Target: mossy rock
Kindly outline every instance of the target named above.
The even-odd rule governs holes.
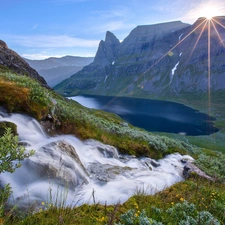
[[[3,135],[5,132],[6,128],[11,128],[13,134],[15,135],[19,134],[17,132],[17,127],[14,123],[8,122],[0,122],[0,136],[4,136]]]

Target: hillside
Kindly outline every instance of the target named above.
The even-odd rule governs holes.
[[[9,49],[7,45],[4,41],[0,40],[0,66],[3,67],[9,68],[11,70],[21,75],[27,75],[31,77],[39,82],[43,85],[47,87],[47,84],[43,77],[40,76],[37,72],[37,71],[30,67],[28,63],[21,57],[15,52],[13,50]]]
[[[84,204],[80,206],[65,205],[68,191],[71,187],[66,183],[63,190],[52,196],[52,183],[48,186],[49,193],[45,193],[45,197],[49,194],[51,198],[37,201],[38,195],[32,196],[34,190],[38,192],[44,188],[43,181],[44,177],[48,182],[53,176],[57,180],[73,177],[62,173],[64,167],[73,168],[67,157],[76,157],[76,149],[61,142],[57,144],[49,143],[44,148],[42,153],[36,157],[38,161],[26,160],[27,164],[34,163],[34,167],[28,171],[28,176],[17,177],[11,180],[13,185],[17,179],[20,183],[31,179],[31,175],[35,170],[34,185],[41,181],[42,186],[33,186],[31,191],[26,188],[22,188],[28,195],[28,201],[23,208],[18,207],[20,203],[24,201],[25,196],[18,197],[16,205],[10,205],[6,202],[10,186],[1,187],[0,198],[0,223],[9,224],[94,224],[108,224],[125,223],[128,218],[131,224],[137,224],[141,221],[157,224],[187,224],[189,220],[197,222],[194,224],[223,224],[225,220],[224,213],[225,208],[224,203],[225,196],[224,187],[224,155],[207,149],[199,148],[185,141],[181,141],[141,130],[128,124],[116,115],[93,109],[88,109],[73,101],[66,99],[48,88],[31,74],[27,72],[20,74],[10,69],[11,64],[7,61],[0,69],[0,106],[6,108],[0,117],[2,121],[10,113],[21,113],[32,116],[26,122],[23,130],[33,122],[32,117],[38,120],[46,133],[56,137],[62,134],[70,134],[82,140],[95,139],[109,145],[116,147],[120,153],[127,154],[119,159],[126,162],[128,154],[131,165],[122,169],[125,174],[130,171],[136,155],[141,161],[145,157],[151,157],[149,163],[143,165],[151,174],[153,168],[159,176],[159,165],[164,163],[156,160],[175,152],[192,155],[196,159],[196,164],[210,176],[215,177],[209,180],[207,176],[199,176],[199,171],[191,169],[190,164],[183,168],[185,175],[181,172],[186,179],[152,196],[146,194],[148,187],[144,187],[135,191],[133,196],[123,204],[119,202],[114,205],[100,204],[95,198],[95,191],[92,186],[90,190],[92,194],[89,198],[93,199],[93,205]],[[116,175],[121,172],[116,166],[111,168],[107,165],[96,172],[100,180],[100,187],[108,189],[106,175],[112,172]],[[55,163],[59,163],[59,170],[53,171],[49,161],[42,157],[39,161],[43,153],[53,157]],[[0,122],[0,126],[2,130],[9,126],[14,128],[16,134],[17,127],[11,123]],[[50,150],[52,145],[62,149],[58,157]],[[106,154],[102,143],[98,148],[101,155]],[[130,184],[119,181],[126,192]],[[9,51],[4,45],[1,50],[10,58]],[[187,159],[179,160],[181,165],[186,165]],[[177,168],[172,157],[173,164],[169,163],[171,168]],[[20,61],[20,57],[14,54],[15,62]],[[166,175],[174,175],[173,171],[167,170]],[[143,169],[138,176],[143,180]],[[35,122],[37,130],[45,135]],[[32,137],[36,139],[35,133],[29,132]],[[37,181],[37,173],[41,174],[41,178]],[[77,177],[69,183],[77,183]],[[30,144],[22,142],[20,144],[26,146]],[[67,159],[62,162],[64,153]],[[37,143],[36,148],[44,143]],[[24,70],[23,65],[18,70]],[[101,192],[101,197],[107,194]],[[7,140],[8,145],[12,140]],[[112,151],[107,152],[112,156]],[[134,174],[138,168],[134,168]],[[76,170],[72,170],[73,176]],[[169,158],[163,159],[168,162]],[[93,172],[94,167],[89,169]],[[194,172],[189,174],[189,170]],[[6,177],[11,176],[7,173]],[[81,186],[85,185],[84,181]]]

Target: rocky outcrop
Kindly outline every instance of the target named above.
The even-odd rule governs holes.
[[[184,165],[183,174],[184,178],[188,178],[190,175],[190,173],[195,173],[199,175],[200,176],[212,181],[215,181],[216,179],[207,175],[206,173],[201,170],[195,165],[191,162],[187,162],[185,166]]]
[[[192,25],[185,24],[179,21],[172,22],[153,25],[138,26],[120,43],[112,33],[107,32],[105,40],[100,42],[99,47],[94,62],[84,68],[79,72],[55,87],[55,90],[62,94],[66,93],[71,94],[82,94],[134,96],[156,98],[161,97],[176,96],[182,93],[190,93],[201,94],[207,93],[209,86],[212,92],[225,89],[225,66],[224,62],[225,48],[223,38],[225,34],[225,17],[218,17],[210,22],[201,17]],[[210,32],[210,46],[208,36]],[[210,47],[210,56],[208,48]]]
[[[37,71],[30,67],[28,63],[21,57],[15,52],[13,50],[9,49],[7,45],[4,41],[0,40],[0,67],[1,65],[10,69],[14,71],[20,75],[24,75],[29,76],[34,79],[41,83],[43,86],[48,87],[47,83],[46,82],[43,77],[40,76],[37,72]]]
[[[34,156],[28,159],[23,163],[23,167],[26,167],[35,171],[35,175],[31,178],[39,180],[39,179],[46,180],[44,179],[55,180],[60,185],[68,185],[68,187],[73,189],[77,186],[84,183],[88,183],[87,177],[89,176],[88,173],[80,160],[79,156],[78,156],[74,147],[68,143],[64,141],[58,141],[49,144],[45,146],[40,150],[36,152]]]

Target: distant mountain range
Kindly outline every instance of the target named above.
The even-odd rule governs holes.
[[[217,17],[210,21],[200,17],[193,25],[186,24],[179,21],[151,25],[137,26],[121,43],[114,34],[108,31],[106,34],[105,41],[101,40],[96,55],[93,62],[69,78],[63,81],[55,87],[55,90],[61,94],[73,95],[82,94],[113,95],[143,97],[155,98],[165,96],[176,96],[182,93],[197,93],[195,94],[207,93],[210,84],[211,91],[225,90],[225,17]],[[207,38],[210,32],[210,39]],[[208,47],[210,44],[210,51]]]
[[[72,75],[79,71],[85,66],[93,62],[94,58],[92,57],[86,57],[70,56],[66,56],[60,58],[52,57],[42,60],[32,60],[24,58],[27,63],[33,68],[38,71],[39,74],[43,77],[44,77],[50,87],[52,87],[59,83],[63,80],[70,77]]]

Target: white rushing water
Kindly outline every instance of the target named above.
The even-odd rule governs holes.
[[[90,140],[83,142],[71,135],[62,135],[55,137],[50,137],[46,135],[37,121],[30,117],[24,115],[16,114],[8,115],[0,112],[0,121],[9,121],[15,123],[18,128],[19,138],[21,142],[26,144],[26,150],[35,149],[35,155],[23,161],[22,167],[17,169],[15,173],[5,173],[0,175],[0,179],[3,185],[10,182],[13,192],[11,200],[24,207],[35,202],[40,206],[42,201],[51,202],[55,200],[62,201],[69,205],[79,205],[84,203],[93,204],[91,203],[113,204],[125,201],[137,191],[143,190],[148,194],[153,194],[177,182],[183,180],[182,174],[183,166],[181,159],[191,157],[178,154],[169,155],[165,158],[157,161],[146,157],[138,158],[131,156],[120,155],[114,147],[106,145],[94,140]]]

